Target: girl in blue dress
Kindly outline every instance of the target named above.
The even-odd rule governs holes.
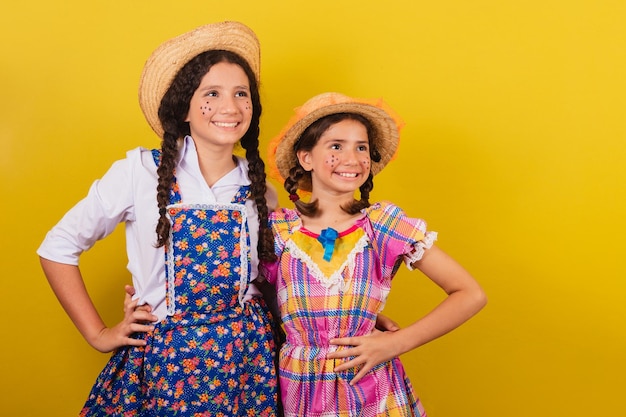
[[[75,205],[47,235],[38,252],[47,279],[64,309],[88,343],[101,352],[115,351],[97,380],[80,415],[87,416],[274,416],[277,412],[277,382],[274,362],[275,348],[270,315],[254,283],[259,259],[271,260],[274,256],[271,230],[267,229],[268,205],[275,205],[275,194],[266,187],[264,168],[258,149],[259,123],[261,108],[258,89],[260,53],[258,39],[248,27],[235,21],[206,25],[168,41],[157,48],[144,66],[139,93],[140,105],[148,123],[163,140],[159,150],[137,148],[128,152],[126,158],[115,162],[102,178],[94,182],[87,196]],[[130,308],[121,323],[108,328],[100,317],[87,292],[78,265],[79,255],[112,232],[120,222],[125,222],[128,262],[136,294],[133,306],[150,305],[151,313]],[[246,158],[232,155],[237,143],[245,149]]]

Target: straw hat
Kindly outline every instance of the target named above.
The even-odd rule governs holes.
[[[373,147],[380,153],[381,158],[379,162],[371,161],[371,173],[376,176],[393,157],[397,151],[399,140],[399,131],[403,125],[402,121],[389,106],[380,99],[364,99],[352,98],[339,93],[330,92],[318,95],[310,99],[303,105],[297,109],[295,114],[277,137],[270,142],[270,168],[275,177],[277,175],[283,180],[289,176],[290,169],[298,164],[294,147],[302,134],[311,124],[325,116],[338,113],[355,113],[361,115],[369,120],[376,132],[373,138],[369,138]],[[305,177],[299,183],[299,189],[306,191],[311,191],[310,179]]]
[[[140,79],[139,96],[139,103],[146,119],[154,131],[162,138],[164,132],[158,117],[158,111],[161,100],[179,70],[193,58],[201,53],[211,50],[225,50],[236,53],[247,61],[255,75],[257,83],[259,82],[260,62],[260,44],[254,32],[247,26],[238,22],[226,21],[222,22],[204,25],[167,41],[160,45],[151,55],[146,62]]]

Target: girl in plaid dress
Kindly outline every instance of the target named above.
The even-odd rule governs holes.
[[[331,417],[342,416],[426,416],[398,357],[436,338],[466,321],[484,306],[486,299],[482,289],[467,271],[435,245],[436,233],[427,230],[424,220],[409,217],[402,209],[389,202],[370,204],[368,198],[373,186],[372,179],[394,155],[398,142],[398,125],[391,110],[381,101],[356,100],[333,92],[313,97],[300,108],[272,145],[272,161],[284,181],[284,185],[296,209],[283,209],[270,214],[270,223],[275,236],[275,251],[279,261],[263,263],[262,268],[267,279],[276,286],[280,312],[287,338],[279,354],[280,383],[285,416]],[[448,297],[428,314],[406,328],[391,332],[372,332],[377,314],[383,309],[396,271],[403,261],[409,269],[419,269],[447,293]],[[309,203],[299,200],[298,190],[310,192]],[[360,200],[353,199],[358,189]]]
[[[258,152],[259,120],[261,109],[258,89],[260,52],[258,40],[249,28],[235,21],[206,25],[168,41],[157,48],[144,67],[140,89],[140,105],[150,126],[162,139],[161,150],[136,148],[115,164],[91,187],[90,191],[48,234],[37,252],[50,285],[80,332],[95,349],[114,353],[95,383],[80,416],[183,416],[204,417],[231,416],[276,416],[278,412],[278,393],[271,317],[255,285],[258,259],[274,259],[272,233],[266,226],[268,214],[264,165]],[[85,288],[78,265],[79,255],[112,232],[121,221],[125,223],[129,270],[132,274],[136,300],[128,306],[123,322],[109,328],[102,322]],[[246,159],[232,155],[236,143],[246,150]],[[150,305],[151,312],[133,309],[138,305]]]

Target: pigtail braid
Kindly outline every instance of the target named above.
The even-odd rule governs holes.
[[[284,180],[284,189],[291,195],[297,194],[299,181],[307,175],[310,175],[298,164],[291,168],[289,177]],[[317,200],[307,203],[299,199],[293,202],[300,213],[310,217],[314,217],[320,213]]]
[[[246,151],[246,157],[248,161],[248,173],[251,183],[251,198],[255,201],[257,208],[259,224],[258,243],[257,247],[259,260],[274,261],[276,257],[274,250],[274,239],[272,231],[269,227],[268,220],[268,209],[265,195],[267,191],[265,165],[260,156],[258,148],[259,143],[258,138],[258,126],[254,127],[251,125],[250,130],[248,131],[246,140],[241,141],[242,145]]]
[[[170,227],[170,222],[166,215],[166,208],[170,201],[170,192],[174,176],[174,171],[178,154],[177,138],[169,132],[165,132],[161,148],[161,160],[157,170],[158,177],[157,194],[157,203],[159,210],[159,218],[156,229],[157,237],[157,247],[161,247],[165,245],[169,237]]]
[[[361,198],[360,202],[365,206],[361,208],[366,208],[370,206],[370,204],[369,200],[370,194],[374,187],[373,179],[373,175],[370,173],[367,180],[360,188]]]

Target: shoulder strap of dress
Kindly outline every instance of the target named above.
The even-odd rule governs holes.
[[[231,201],[232,203],[243,204],[244,204],[247,199],[250,198],[251,194],[250,187],[249,185],[242,185]]]
[[[157,167],[159,166],[161,159],[161,150],[157,149],[152,149],[151,152],[155,163]]]

